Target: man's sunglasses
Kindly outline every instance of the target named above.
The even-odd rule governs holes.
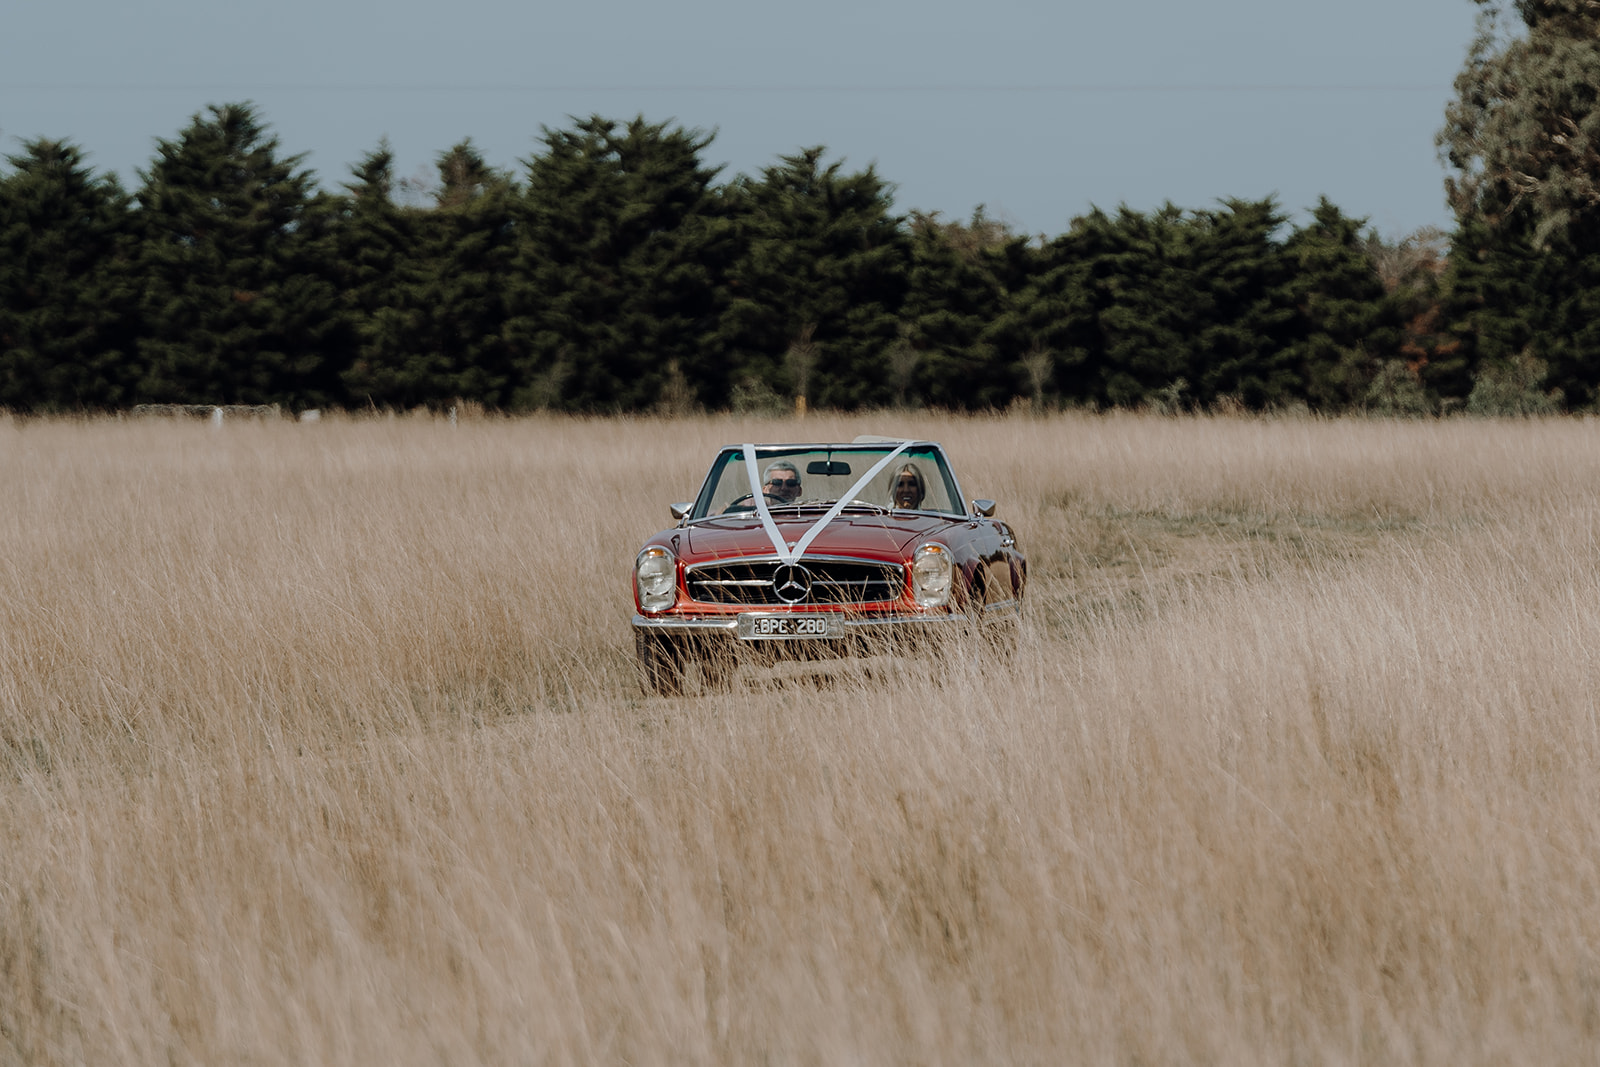
[[[782,488],[798,488],[802,483],[797,479],[778,479],[774,478],[769,480],[767,484],[771,486]]]

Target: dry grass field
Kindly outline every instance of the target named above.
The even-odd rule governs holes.
[[[157,421],[0,423],[0,1063],[1593,1063],[1600,1044],[1600,424],[1054,417],[957,420],[889,414],[792,422],[375,419],[213,427]],[[697,484],[716,445],[738,440],[847,438],[863,432],[923,434],[946,442],[970,495],[995,497],[1031,556],[1031,609],[1014,663],[930,656],[895,670],[668,700],[641,697],[631,665],[629,570],[636,547]]]

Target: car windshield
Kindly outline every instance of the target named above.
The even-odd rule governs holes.
[[[785,508],[828,507],[848,496],[849,504],[866,508],[924,511],[963,515],[956,486],[939,446],[916,442],[899,451],[901,442],[866,445],[816,445],[754,446],[757,487],[753,485],[743,448],[728,449],[719,455],[697,499],[691,519],[755,511],[755,491],[761,491],[767,507],[775,512]],[[863,478],[887,458],[887,462],[863,483]]]

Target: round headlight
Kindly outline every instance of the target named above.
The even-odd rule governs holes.
[[[918,605],[926,607],[942,606],[949,601],[952,588],[954,567],[950,551],[943,544],[929,543],[919,547],[914,554],[911,569],[911,581],[913,597]]]
[[[657,612],[670,608],[675,602],[677,592],[676,571],[676,561],[668,550],[659,546],[652,546],[641,552],[636,563],[635,582],[638,601],[643,610]]]

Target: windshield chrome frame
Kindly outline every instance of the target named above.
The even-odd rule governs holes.
[[[843,443],[811,442],[754,444],[754,453],[759,458],[771,453],[813,451],[872,453],[882,454],[892,451],[899,440],[911,440],[909,451],[931,451],[936,453],[956,493],[951,510],[907,509],[887,508],[886,513],[914,514],[964,520],[969,518],[970,505],[966,503],[964,491],[943,447],[937,442],[913,439],[897,439],[893,444],[884,441]],[[731,455],[743,453],[743,445],[727,445],[720,450],[710,466],[695,499],[693,509],[681,525],[692,525],[708,520],[726,517],[719,513],[700,514],[702,508],[709,509],[711,497],[722,472],[731,460]],[[780,506],[786,508],[828,509],[833,502],[814,502]]]

